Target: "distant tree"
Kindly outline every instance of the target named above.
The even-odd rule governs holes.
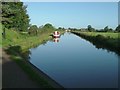
[[[58,27],[59,30],[63,29],[61,28],[63,27]]]
[[[96,32],[100,32],[100,30],[96,29]]]
[[[57,30],[52,26],[53,25],[48,23],[44,25],[41,31],[41,33],[47,32],[51,32],[53,30]]]
[[[113,30],[113,29],[108,27],[107,25],[102,31],[103,32],[112,32]]]
[[[118,25],[115,30],[115,32],[120,32],[120,25]]]
[[[108,32],[113,32],[113,29],[111,28],[109,28]]]
[[[74,30],[74,28],[69,28],[71,27],[67,28],[70,30]]]
[[[94,27],[93,29],[91,25],[88,25],[87,29],[90,33],[91,32],[95,31]]]
[[[31,35],[37,35],[38,29],[39,28],[35,25],[31,25],[33,26],[30,26],[28,33]]]
[[[87,29],[88,27],[88,31],[91,31],[92,27],[91,25],[88,25]]]
[[[108,26],[106,26],[103,30],[104,32],[108,32],[109,30]]]
[[[55,27],[51,26],[53,25],[48,23],[44,25],[43,28],[53,29]]]
[[[64,26],[62,29],[65,30]]]
[[[97,32],[104,32],[104,29],[99,29],[101,30],[97,30]]]

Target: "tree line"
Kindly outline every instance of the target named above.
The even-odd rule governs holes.
[[[4,39],[6,35],[5,34],[6,29],[13,30],[20,32],[28,32],[29,35],[38,35],[38,33],[42,33],[46,31],[46,32],[51,30],[55,30],[55,29],[52,25],[52,24],[47,23],[47,24],[43,26],[37,27],[37,25],[31,25],[30,23],[30,19],[28,14],[27,13],[27,9],[26,11],[27,6],[24,5],[23,2],[4,2],[0,3],[2,4],[2,11],[1,9],[2,21],[1,19],[3,34],[2,32]]]
[[[75,29],[77,28],[67,28],[70,30],[78,30],[82,31],[95,32],[120,32],[120,25],[117,26],[115,30],[114,30],[111,28],[110,28],[107,26],[102,29],[98,30],[94,28],[90,25],[88,25],[87,28]]]
[[[31,35],[36,35],[41,34],[46,32],[50,32],[54,30],[55,30],[57,29],[53,26],[51,25],[53,24],[48,23],[46,24],[43,26],[43,25],[39,27],[36,26],[38,25],[31,25],[28,30],[28,34]]]
[[[51,30],[55,30],[55,28],[51,25],[53,24],[49,24],[49,23],[43,26],[38,27],[35,25],[30,25],[29,22],[30,24],[30,19],[28,14],[27,13],[27,9],[26,11],[27,6],[24,5],[23,2],[4,2],[0,3],[2,4],[2,11],[1,9],[2,13],[1,11],[2,18],[1,22],[3,27],[3,33],[5,37],[5,28],[15,30],[21,32],[26,31],[31,35],[36,35],[40,32],[43,33],[45,31]],[[98,30],[97,30],[90,25],[88,25],[87,28],[83,29],[69,28],[67,29],[74,30],[88,31],[91,32],[120,32],[120,25],[117,26],[115,30],[114,31],[111,27],[110,29],[107,25],[104,29]],[[60,27],[57,29],[61,30],[65,30],[65,28],[64,27]]]

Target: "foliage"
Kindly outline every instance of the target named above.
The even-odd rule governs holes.
[[[104,29],[104,32],[107,32],[109,29],[107,25]]]
[[[33,26],[30,26],[28,33],[31,35],[37,35],[38,29],[39,28],[35,25],[31,25]]]
[[[118,25],[115,30],[116,32],[120,32],[120,25]]]
[[[90,32],[95,31],[95,29],[91,27],[93,26],[89,25],[88,26],[88,31]]]
[[[2,2],[2,23],[6,28],[10,29],[10,28],[20,31],[26,31],[28,29],[29,25],[29,20],[30,22],[29,17],[26,10],[27,7],[23,5],[23,2]]]
[[[57,30],[52,26],[53,25],[48,23],[43,26],[39,27],[38,32],[39,35],[45,33],[50,33],[54,31],[55,30]]]
[[[65,30],[65,28],[63,27],[58,27],[58,30]]]
[[[100,31],[103,32],[112,32],[113,30],[113,29],[108,27],[107,25],[105,28]]]
[[[111,28],[109,28],[108,32],[112,32],[114,30]]]
[[[48,23],[43,26],[47,28],[48,28],[52,27],[52,24]]]
[[[60,27],[58,27],[59,30],[60,28],[60,30],[64,28]]]
[[[46,29],[54,29],[54,27],[52,26],[53,25],[48,23],[44,25],[43,28]]]

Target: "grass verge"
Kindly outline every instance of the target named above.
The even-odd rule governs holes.
[[[34,36],[24,35],[17,32],[15,31],[9,30],[7,31],[6,32],[6,39],[3,39],[3,47],[8,54],[10,55],[12,60],[16,62],[29,77],[34,81],[40,85],[40,87],[45,88],[50,88],[54,89],[52,85],[49,83],[48,82],[45,78],[42,77],[35,71],[33,69],[30,65],[28,59],[27,61],[28,57],[28,54],[30,54],[25,52],[28,51],[29,48],[34,47],[43,43],[45,43],[52,38],[50,35],[52,32],[46,32],[41,34],[37,36]]]
[[[89,41],[98,48],[104,48],[102,49],[106,48],[108,50],[113,51],[120,55],[120,49],[119,51],[120,45],[119,46],[120,43],[120,37],[118,37],[120,33],[107,33],[109,32],[104,33],[92,32],[85,32],[77,31],[73,31],[71,32]]]

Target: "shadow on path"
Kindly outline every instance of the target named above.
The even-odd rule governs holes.
[[[7,55],[3,49],[2,51],[2,88],[39,88],[39,87],[36,83],[31,80],[30,79],[25,73],[14,61],[10,60],[10,56],[8,54]]]

